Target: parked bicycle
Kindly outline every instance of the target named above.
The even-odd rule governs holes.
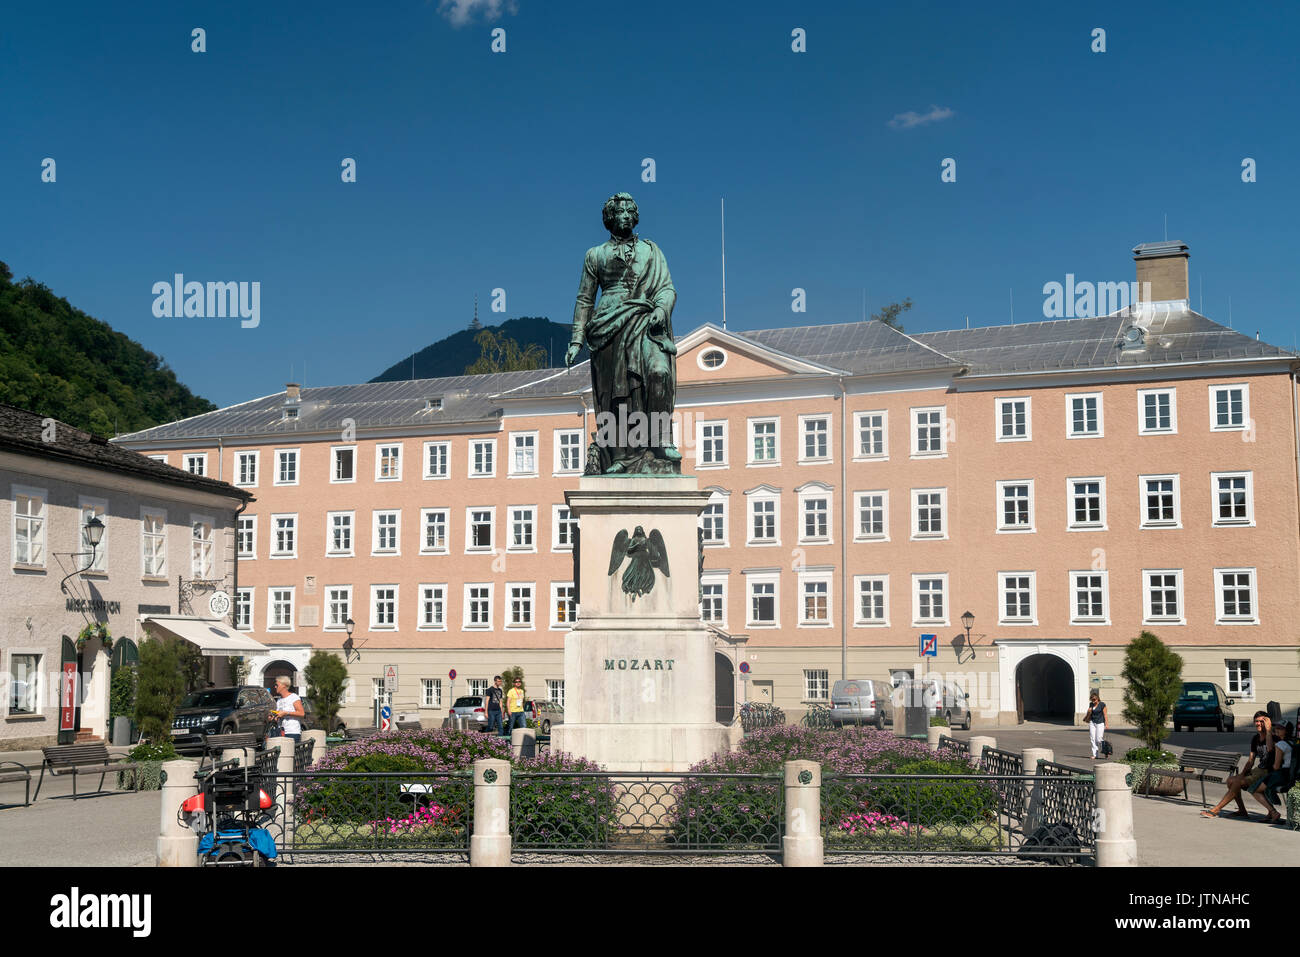
[[[761,728],[785,725],[786,717],[782,709],[770,703],[762,702],[744,702],[740,708],[740,713],[742,728],[746,734]]]
[[[821,729],[827,729],[835,727],[831,709],[827,706],[819,704],[813,704],[803,715],[801,722],[805,727]]]

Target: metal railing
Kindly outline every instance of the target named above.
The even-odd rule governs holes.
[[[940,752],[947,751],[955,753],[958,756],[968,761],[971,760],[971,751],[969,743],[961,741],[945,735],[940,735],[938,741],[938,746],[937,750]]]
[[[780,852],[783,833],[785,792],[781,775],[729,773],[517,772],[511,776],[510,823],[514,851],[545,853],[727,854]]]

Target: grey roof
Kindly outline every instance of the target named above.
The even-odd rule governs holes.
[[[1137,244],[1132,250],[1136,259],[1166,257],[1182,254],[1186,254],[1189,249],[1188,245],[1181,241],[1166,241]]]
[[[1150,324],[1143,349],[1119,349],[1120,334],[1133,320],[1128,311],[1104,317],[1083,319],[1066,319],[915,334],[916,339],[962,361],[972,375],[1116,368],[1143,365],[1249,359],[1294,359],[1293,354],[1221,325],[1193,311],[1176,312],[1163,319],[1156,317]]]
[[[960,364],[936,348],[881,322],[852,322],[848,323],[757,330],[739,334],[744,338],[808,361],[815,362],[855,375],[875,374],[902,371],[949,368]]]
[[[501,405],[492,396],[555,373],[551,369],[308,388],[301,389],[297,419],[284,419],[285,391],[150,429],[116,437],[115,442],[242,435],[291,435],[341,429],[344,419],[353,419],[357,428],[396,427],[480,422],[492,419]],[[441,410],[426,409],[426,399],[442,398]]]
[[[252,500],[252,493],[212,478],[198,476],[155,460],[137,452],[111,444],[106,440],[56,420],[52,431],[52,441],[45,440],[51,433],[45,426],[46,419],[36,413],[0,404],[0,449],[39,458],[125,474],[144,479],[214,493],[235,499]]]

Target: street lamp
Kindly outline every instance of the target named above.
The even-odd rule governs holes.
[[[101,542],[106,527],[97,516],[92,516],[86,524],[85,529],[86,540],[91,546],[91,552],[69,553],[69,557],[75,559],[81,557],[90,556],[91,560],[87,565],[81,568],[76,568],[61,580],[60,587],[62,593],[67,594],[66,582],[72,577],[83,572],[94,564],[94,557],[98,546]]]
[[[355,625],[354,620],[349,617],[345,622],[347,636],[343,645],[343,649],[345,652],[345,663],[351,663],[353,654],[358,661],[361,657],[359,652],[354,649],[352,638]]]
[[[965,627],[967,641],[966,642],[968,650],[970,650],[973,658],[975,657],[970,636],[975,617],[969,610],[962,614],[961,619],[964,629]]]

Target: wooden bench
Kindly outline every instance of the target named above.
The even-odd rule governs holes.
[[[1236,772],[1240,755],[1233,753],[1215,750],[1186,749],[1180,757],[1178,770],[1148,768],[1143,782],[1144,794],[1148,795],[1153,777],[1169,777],[1183,780],[1184,800],[1190,800],[1187,793],[1187,780],[1199,780],[1201,784],[1203,806],[1208,806],[1205,789],[1205,780],[1221,782]]]
[[[359,740],[371,737],[378,733],[380,729],[373,727],[348,727],[346,735],[347,740]]]
[[[46,747],[42,748],[44,758],[34,800],[38,796],[47,768],[52,776],[73,775],[73,797],[75,801],[79,796],[77,790],[77,778],[80,773],[100,773],[99,791],[102,791],[103,780],[107,773],[122,771],[139,771],[140,765],[127,762],[121,757],[110,757],[106,746],[102,743]],[[138,786],[138,775],[133,782]]]
[[[247,733],[238,733],[206,735],[203,741],[203,759],[200,763],[206,762],[214,764],[220,760],[222,752],[226,750],[241,750],[245,756],[257,750],[257,737],[255,733]]]
[[[25,798],[24,807],[31,805],[30,771],[27,767],[17,762],[7,761],[0,763],[0,784],[24,782],[25,786]]]

